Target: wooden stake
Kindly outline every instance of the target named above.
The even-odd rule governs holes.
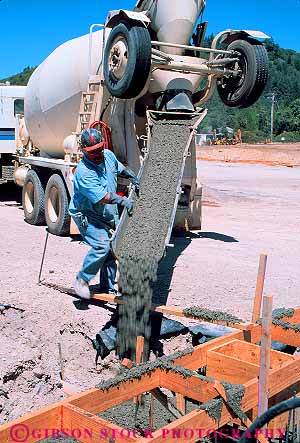
[[[261,254],[260,257],[258,273],[257,278],[256,288],[254,302],[252,320],[253,324],[254,323],[261,317],[261,310],[262,298],[264,286],[265,277],[267,260],[267,255],[265,254]]]
[[[271,295],[263,296],[262,330],[261,341],[260,370],[259,372],[258,399],[258,416],[265,412],[268,408],[268,380],[270,368],[270,360],[271,340],[272,318],[272,302],[273,298]]]
[[[183,395],[179,393],[176,393],[176,406],[179,411],[183,414],[185,414],[185,399]]]
[[[136,364],[140,364],[142,361],[144,346],[144,338],[143,336],[139,336],[137,337],[136,346]],[[134,403],[141,403],[142,396],[139,396],[134,398]]]
[[[140,364],[142,361],[143,352],[144,346],[144,338],[143,336],[139,336],[137,337],[136,346],[136,364]]]

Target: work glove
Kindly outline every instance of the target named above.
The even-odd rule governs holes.
[[[135,174],[129,167],[127,167],[122,171],[121,176],[123,176],[125,178],[129,178],[131,181],[132,186],[137,196],[139,196],[140,188],[140,180]]]
[[[131,216],[133,212],[133,202],[129,199],[125,197],[122,197],[116,194],[112,193],[110,193],[110,203],[113,204],[117,204],[125,208],[126,208],[128,215]]]

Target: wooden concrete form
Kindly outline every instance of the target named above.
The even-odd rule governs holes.
[[[210,323],[227,326],[244,331],[244,337],[246,341],[250,341],[253,343],[259,342],[261,335],[261,325],[251,322],[233,323],[216,320],[216,321]],[[272,340],[284,343],[291,346],[300,347],[300,331],[299,333],[292,329],[284,329],[276,325],[272,325],[271,336]],[[167,315],[194,319],[205,322],[207,320],[184,314],[184,309],[172,306],[160,305],[162,306],[153,306],[152,311]],[[100,301],[118,304],[122,304],[121,298],[107,294],[93,294],[91,299]],[[292,324],[300,324],[300,307],[294,308],[294,313],[292,317],[287,317],[281,319],[286,321]]]
[[[65,400],[11,422],[0,427],[0,443],[12,443],[16,428],[20,442],[25,432],[27,443],[38,442],[44,436],[43,431],[51,429],[72,431],[77,430],[76,439],[84,443],[98,442],[104,431],[117,442],[134,443],[174,443],[174,436],[180,430],[185,433],[184,442],[193,443],[199,440],[199,429],[211,433],[236,419],[232,410],[224,401],[219,422],[211,418],[207,411],[198,408],[168,424],[163,429],[155,430],[150,438],[122,434],[122,429],[115,424],[101,418],[96,415],[144,393],[155,392],[159,388],[164,388],[177,394],[177,402],[182,404],[182,399],[190,398],[202,403],[225,396],[220,382],[227,375],[233,383],[243,383],[245,392],[241,403],[241,410],[254,420],[258,404],[258,373],[260,353],[260,347],[253,343],[261,340],[261,327],[256,324],[247,324],[247,327],[195,347],[192,353],[173,360],[175,365],[195,371],[189,378],[178,372],[157,368],[139,378],[120,382],[117,386],[106,389],[94,388],[79,394],[74,395]],[[300,392],[300,358],[272,350],[268,384],[269,404],[292,397],[295,392]],[[286,336],[289,341],[296,341],[296,332],[292,329],[288,335],[279,325],[271,329],[282,343]],[[208,375],[214,370],[215,379],[201,378],[195,370],[206,366]],[[299,318],[299,309],[296,309],[293,317],[287,320],[295,325]],[[234,373],[237,367],[237,360],[239,365],[239,375],[235,377]],[[218,373],[216,373],[216,358],[219,359]]]

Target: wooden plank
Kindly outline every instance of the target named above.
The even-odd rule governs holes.
[[[219,346],[211,349],[211,350],[220,354],[228,355],[230,357],[239,359],[239,360],[254,364],[259,367],[260,363],[261,347],[254,344],[239,340],[232,340],[232,341],[224,345]],[[293,359],[293,356],[284,353],[279,351],[271,350],[270,355],[271,359],[270,366],[272,368],[280,366],[284,362]]]
[[[62,428],[68,431],[69,435],[83,443],[88,443],[102,441],[108,441],[111,437],[115,443],[135,443],[138,439],[133,436],[133,433],[126,430],[113,423],[107,421],[97,416],[91,414],[73,405],[64,405],[62,413],[63,415],[62,424]]]
[[[287,344],[291,346],[298,347],[300,346],[300,332],[296,333],[293,329],[289,329],[285,330],[281,328],[283,327],[272,325],[271,336],[273,341],[278,341]]]
[[[179,411],[183,414],[185,414],[186,410],[185,398],[182,394],[178,393],[176,393],[176,406]]]
[[[214,383],[215,388],[220,395],[227,406],[230,410],[234,413],[234,412],[231,407],[227,400],[227,397],[225,389],[221,383],[217,381]],[[262,435],[258,435],[257,438],[257,440],[261,443],[268,443],[268,440]],[[249,418],[246,418],[241,420],[243,424],[245,424],[248,429],[249,427],[252,423]]]
[[[299,324],[300,322],[300,308],[295,306],[293,316],[291,317],[283,317],[282,320],[294,324]]]
[[[207,356],[207,370],[206,372],[207,376],[221,380],[224,380],[230,383],[242,384],[258,376],[259,372],[259,366],[245,361],[240,360],[237,358],[232,357],[213,351],[208,351]]]
[[[252,320],[253,324],[254,323],[261,317],[261,308],[262,300],[264,285],[266,269],[267,259],[267,255],[265,254],[261,254],[260,257],[258,273],[257,278],[256,288],[254,302]]]
[[[199,317],[188,316],[182,311],[185,311],[181,308],[176,307],[172,306],[168,306],[160,305],[162,306],[158,306],[152,307],[152,311],[153,311],[168,315],[172,315],[180,317],[182,317],[199,320],[200,321],[206,321],[206,320],[198,318]],[[221,321],[216,321],[212,322],[209,322],[215,324],[228,326],[234,328],[247,331],[247,330],[251,330],[253,326],[253,324],[249,322],[241,323],[232,323]]]
[[[100,301],[105,302],[113,303],[118,304],[123,304],[123,301],[122,301],[120,296],[116,296],[108,294],[92,294],[91,297],[91,299]]]
[[[170,401],[166,395],[158,388],[153,389],[149,392],[154,396],[154,398],[162,404],[168,412],[169,412],[176,418],[180,418],[184,413],[180,412]]]
[[[269,400],[268,404],[269,408],[281,402],[289,399],[300,392],[300,382],[296,382],[298,383],[293,384],[280,393],[276,394],[276,395],[269,398]],[[285,429],[287,424],[288,412],[278,416],[274,419],[268,423],[268,428],[271,429],[277,429],[275,428]]]
[[[61,419],[62,415],[60,407],[76,403],[85,404],[89,409],[93,409],[96,413],[99,409],[105,410],[128,399],[128,394],[124,395],[124,389],[128,391],[133,386],[132,391],[129,395],[136,395],[143,392],[145,389],[151,390],[150,384],[152,383],[155,387],[168,380],[170,374],[164,373],[162,376],[162,370],[157,370],[149,376],[143,376],[141,382],[137,380],[124,383],[117,388],[113,388],[104,392],[98,389],[94,389],[80,394],[75,395],[69,399],[51,406],[42,410],[5,425],[0,428],[0,439],[1,443],[10,443],[10,431],[14,424],[23,423],[35,429],[56,428],[61,429],[62,423]],[[300,357],[284,363],[281,368],[270,370],[269,377],[269,393],[270,397],[275,395],[285,390],[294,384],[299,382]],[[202,427],[207,430],[208,428],[215,429],[218,427],[217,423],[210,419],[205,411],[194,411],[184,417],[179,424],[184,424],[185,427],[191,429],[198,429]],[[256,407],[258,402],[258,381],[255,379],[245,383],[245,394],[242,400],[242,410],[246,412]],[[161,435],[162,431],[158,431],[151,440],[156,443],[163,437],[164,442],[174,442],[174,435],[169,435],[170,431],[175,430],[178,426],[178,420],[165,428],[169,433],[163,436]],[[223,425],[232,419],[232,415],[227,409],[223,408],[221,420],[219,426]],[[185,439],[186,442],[194,442],[200,439],[198,434],[192,437],[188,434]],[[196,384],[194,377],[185,379],[177,373],[176,376],[187,382],[192,380]],[[27,439],[27,443],[33,443],[40,440],[40,436],[36,438]],[[204,382],[197,378],[198,386],[199,391]],[[211,398],[216,397],[216,391],[214,387]],[[149,441],[150,438],[137,440],[140,442]],[[187,395],[193,398],[193,393],[187,391]],[[114,396],[114,401],[108,400]],[[85,413],[86,416],[90,415]]]
[[[282,327],[278,326],[272,325],[271,333],[271,337],[273,341],[278,341],[285,344],[296,347],[300,347],[300,331],[298,333],[291,329],[284,330]],[[251,331],[251,342],[256,343],[261,341],[261,325],[255,325]]]
[[[57,403],[31,413],[10,422],[0,427],[0,443],[11,443],[15,441],[23,441],[27,443],[35,443],[47,437],[46,432],[49,430],[61,430],[62,403]]]
[[[171,315],[193,319],[201,321],[198,317],[194,317],[188,316],[183,313],[184,309],[173,306],[168,306],[162,305],[160,306],[152,306],[151,311],[161,313],[167,315]],[[253,324],[249,322],[241,323],[230,323],[222,321],[214,321],[213,324],[223,325],[246,331],[251,330],[253,326]],[[106,294],[92,294],[91,297],[92,299],[102,301],[119,304],[123,304],[123,301],[118,297]],[[201,320],[204,321],[206,320]]]
[[[243,331],[237,331],[212,340],[208,342],[199,345],[195,347],[192,354],[188,354],[182,357],[180,357],[174,361],[175,364],[193,370],[197,370],[202,367],[207,365],[207,354],[208,350],[226,343],[231,341],[234,339],[243,339]]]
[[[83,409],[94,414],[99,413],[130,399],[131,399],[138,395],[155,388],[160,385],[160,371],[159,369],[148,374],[142,376],[141,379],[131,380],[126,381],[117,386],[104,391],[98,388],[94,388],[82,393],[73,396],[68,399],[68,402],[73,405]]]
[[[263,296],[262,330],[261,350],[260,359],[259,384],[258,414],[260,415],[264,413],[268,408],[268,380],[270,368],[270,360],[271,340],[272,318],[272,309],[273,297],[270,295]]]
[[[186,378],[179,374],[174,372],[166,372],[162,371],[161,376],[160,386],[174,392],[181,394],[186,397],[192,398],[200,402],[206,402],[217,396],[214,386],[213,382],[208,380],[204,380],[199,377],[193,376]]]
[[[174,439],[179,440],[178,434],[181,432],[181,438],[186,443],[194,443],[205,436],[208,430],[211,434],[215,430],[223,426],[233,419],[231,412],[224,406],[222,410],[221,418],[219,422],[214,421],[205,411],[195,410],[181,418],[167,425],[161,430],[154,432],[152,438],[143,438],[138,440],[138,443],[174,443]],[[299,359],[288,362],[285,362],[282,368],[277,368],[270,371],[269,378],[269,392],[271,396],[283,390],[292,384],[297,382],[299,378],[300,360]],[[258,400],[258,383],[257,379],[253,379],[245,384],[245,393],[241,405],[241,409],[246,412],[256,407]],[[187,432],[184,434],[184,429]],[[198,433],[202,431],[201,435]]]

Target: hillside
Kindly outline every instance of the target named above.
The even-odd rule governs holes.
[[[11,76],[1,80],[0,81],[1,82],[9,81],[12,85],[27,85],[28,82],[31,75],[35,69],[35,67],[31,67],[27,66],[22,72]]]
[[[254,142],[263,141],[270,136],[270,114],[271,104],[267,96],[274,92],[276,95],[276,100],[274,124],[274,139],[280,141],[282,136],[287,141],[300,141],[300,54],[292,50],[284,49],[280,48],[273,40],[268,40],[264,43],[268,51],[270,62],[270,77],[265,92],[255,105],[245,110],[233,109],[224,106],[216,92],[207,105],[209,112],[204,124],[201,129],[201,132],[209,132],[214,128],[222,130],[226,126],[230,127],[234,129],[241,128],[243,132],[243,141]],[[35,68],[26,67],[22,72],[2,80],[3,81],[8,80],[13,84],[22,85],[26,85]],[[207,43],[212,40],[212,35],[207,39]]]
[[[273,40],[268,40],[264,43],[268,51],[270,63],[270,74],[268,83],[263,95],[253,106],[244,110],[237,109],[233,110],[223,105],[216,92],[207,105],[209,112],[201,132],[209,132],[214,128],[223,128],[227,126],[234,129],[241,128],[243,132],[243,141],[255,142],[262,141],[270,137],[270,121],[271,101],[267,98],[273,91],[276,95],[276,100],[274,122],[274,139],[280,141],[282,136],[287,141],[300,141],[300,54],[292,50],[282,49]]]

